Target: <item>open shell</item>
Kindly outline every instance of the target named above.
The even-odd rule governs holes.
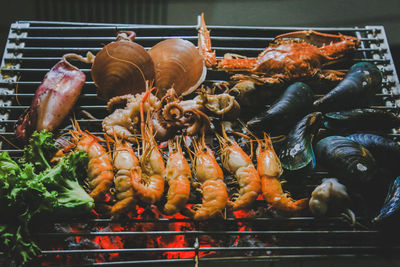
[[[155,77],[154,65],[150,56],[142,46],[129,40],[123,40],[117,41],[107,44],[96,56],[91,70],[92,72],[92,78],[98,89],[98,97],[107,100],[113,97],[128,94],[135,94],[145,91],[145,84],[146,80],[153,81]]]
[[[191,42],[181,39],[168,39],[159,43],[150,49],[148,53],[151,55],[154,63],[156,74],[156,86],[158,90],[158,96],[163,96],[167,90],[173,87],[178,95],[185,95],[192,92],[204,81],[206,74],[206,69],[203,59],[196,48]]]

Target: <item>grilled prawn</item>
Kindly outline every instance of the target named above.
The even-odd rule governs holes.
[[[100,201],[104,200],[105,195],[111,187],[114,179],[113,168],[112,162],[109,156],[103,146],[99,144],[100,138],[86,131],[87,132],[82,131],[76,121],[72,132],[71,130],[72,140],[76,146],[76,150],[81,150],[87,152],[89,158],[88,169],[88,184],[91,191],[90,196],[96,201]]]
[[[172,139],[168,141],[169,153],[169,157],[167,162],[166,171],[166,179],[169,185],[168,195],[167,196],[168,200],[164,207],[164,213],[168,215],[174,214],[184,208],[189,198],[190,192],[190,186],[192,178],[191,171],[189,164],[185,158],[183,154],[182,149],[178,140],[175,143]]]
[[[244,209],[250,207],[253,202],[255,201],[259,194],[261,189],[260,178],[258,173],[250,158],[233,139],[228,138],[224,128],[222,128],[223,136],[217,136],[219,140],[221,148],[221,160],[224,168],[234,175],[240,187],[236,200],[227,202],[234,210]]]
[[[115,138],[113,158],[113,162],[114,168],[116,172],[114,179],[115,189],[115,196],[117,201],[111,209],[111,215],[116,216],[120,214],[128,211],[134,207],[136,203],[136,199],[130,180],[130,171],[136,169],[140,168],[139,161],[134,152],[131,145],[128,141],[120,140],[116,137]]]
[[[266,202],[272,205],[273,208],[289,212],[296,212],[306,208],[308,199],[303,199],[296,201],[286,196],[282,189],[281,183],[279,180],[279,178],[283,172],[282,166],[279,159],[276,154],[272,145],[270,137],[265,134],[263,140],[257,140],[258,146],[256,153],[257,157],[257,168],[259,175],[261,179],[261,186],[262,194]]]
[[[145,129],[142,133],[142,137],[143,141],[142,146],[143,151],[140,160],[141,169],[138,168],[131,170],[131,183],[136,194],[142,201],[148,204],[154,204],[160,200],[164,192],[164,188],[165,166],[162,155],[152,134],[152,130],[145,126]]]
[[[204,220],[222,216],[222,212],[226,206],[228,197],[222,169],[218,164],[210,148],[205,145],[204,136],[200,142],[194,142],[195,156],[193,164],[194,166],[194,172],[201,186],[200,188],[203,196],[203,200],[200,208],[195,211],[194,218],[196,220]]]

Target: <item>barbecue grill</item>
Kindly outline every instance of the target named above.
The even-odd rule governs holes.
[[[175,264],[179,263],[191,265],[222,262],[293,260],[369,257],[380,258],[399,255],[400,246],[387,244],[383,246],[384,237],[370,225],[370,217],[358,217],[356,225],[351,225],[342,217],[317,218],[311,217],[275,217],[270,214],[257,211],[256,207],[265,207],[264,201],[258,200],[255,208],[256,212],[239,216],[229,216],[224,220],[214,220],[207,222],[195,222],[186,218],[165,218],[154,212],[126,220],[114,221],[96,218],[76,218],[61,222],[50,222],[36,227],[35,236],[43,252],[34,263],[53,266],[58,264],[87,265]],[[160,41],[169,38],[182,38],[197,44],[197,25],[177,26],[77,23],[64,22],[18,21],[11,25],[1,66],[0,91],[0,113],[1,151],[8,151],[12,157],[19,157],[23,152],[11,144],[16,143],[14,129],[17,118],[30,105],[36,89],[40,84],[46,72],[66,53],[75,53],[85,55],[87,51],[96,53],[106,44],[114,40],[116,30],[134,30],[137,34],[136,42],[148,49]],[[335,34],[340,33],[357,36],[361,41],[361,46],[349,61],[338,65],[337,69],[346,69],[355,62],[364,61],[375,63],[382,71],[384,76],[382,93],[376,94],[373,108],[399,111],[400,86],[383,26],[366,26],[361,27],[327,28],[312,28],[316,30]],[[225,53],[236,53],[254,58],[279,34],[304,28],[286,27],[253,27],[207,26],[211,31],[212,44],[219,58]],[[104,102],[96,98],[96,89],[91,78],[89,65],[78,63],[78,67],[86,74],[87,80],[74,111],[80,126],[101,135],[101,121],[107,114]],[[226,80],[228,75],[224,72],[208,71],[206,83]],[[327,177],[327,173],[322,170],[313,172],[313,178]],[[400,135],[395,129],[389,136],[397,140]],[[309,184],[310,193],[316,184]],[[87,117],[87,111],[97,119]],[[68,120],[62,127],[66,127]]]

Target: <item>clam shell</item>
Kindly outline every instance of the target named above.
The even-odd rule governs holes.
[[[163,96],[167,90],[173,87],[178,95],[185,95],[192,92],[204,81],[206,74],[206,68],[202,57],[195,46],[190,42],[179,38],[165,40],[152,47],[148,52],[152,58],[154,63],[156,74],[156,86],[158,90],[158,96]]]
[[[91,70],[92,78],[98,89],[97,93],[100,98],[107,100],[113,97],[128,94],[134,94],[145,91],[145,81],[153,81],[155,78],[154,64],[150,56],[142,46],[136,43],[129,41],[122,40],[110,43],[103,48],[96,56]]]

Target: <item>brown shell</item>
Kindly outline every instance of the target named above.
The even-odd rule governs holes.
[[[204,65],[204,61],[197,49],[191,42],[181,39],[168,39],[159,43],[150,49],[148,53],[151,55],[154,63],[156,74],[156,86],[158,90],[158,96],[163,96],[167,90],[173,87],[178,95],[185,95],[190,93],[196,89],[204,81],[206,74],[206,69]]]
[[[155,78],[154,64],[150,56],[144,48],[140,45],[131,41],[122,40],[118,41],[112,42],[105,46],[96,56],[91,70],[92,78],[98,89],[97,93],[100,98],[107,100],[113,97],[128,94],[134,94],[145,91],[145,80],[152,82]]]

